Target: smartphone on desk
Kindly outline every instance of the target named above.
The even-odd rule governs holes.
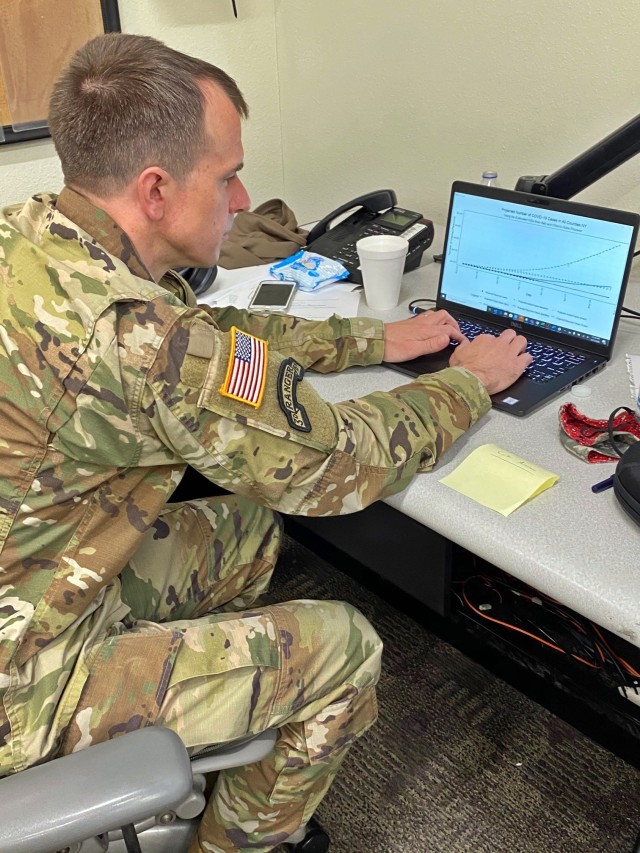
[[[296,282],[292,281],[268,280],[263,280],[259,284],[252,296],[248,306],[250,310],[263,311],[286,311],[292,301],[296,288]]]

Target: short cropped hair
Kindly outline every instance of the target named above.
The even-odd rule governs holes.
[[[177,51],[151,37],[120,33],[109,33],[94,38],[78,50],[55,85],[51,96],[48,120],[50,132],[60,161],[66,183],[107,198],[119,191],[147,166],[159,165],[179,180],[186,178],[203,154],[207,142],[204,122],[205,102],[199,82],[212,81],[226,94],[242,119],[248,116],[248,107],[235,81],[223,71],[212,64]]]

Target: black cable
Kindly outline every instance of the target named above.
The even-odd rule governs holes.
[[[542,627],[536,623],[533,619],[526,617],[523,621],[529,628],[530,633],[532,633],[531,628],[536,632],[543,635],[543,637],[555,645],[562,647],[562,645],[559,639],[551,634],[547,629]]]
[[[616,651],[606,638],[600,634],[600,630],[593,623],[589,622],[589,626],[600,642],[601,646],[607,655],[610,655],[617,667],[620,663],[624,666],[623,679],[627,680],[626,688],[631,689],[638,695],[638,677],[636,669],[630,664],[620,655]]]
[[[137,834],[133,824],[129,824],[122,827],[122,833],[127,853],[142,853]]]
[[[409,304],[408,308],[411,313],[415,315],[422,313],[429,310],[429,308],[419,306],[418,303],[434,303],[435,305],[436,300],[432,298],[420,298],[412,300]]]
[[[621,686],[626,687],[631,675],[625,672],[620,665],[615,655],[605,644],[601,642],[591,622],[587,620],[584,625],[595,648],[599,650],[603,656],[605,664],[606,662],[617,671],[618,676],[621,680]]]
[[[634,686],[627,683],[631,678],[630,674],[625,672],[617,661],[616,657],[612,654],[606,649],[604,649],[605,656],[609,662],[613,664],[618,673],[618,674],[621,679],[621,683],[624,688]]]
[[[618,448],[613,430],[614,422],[615,419],[618,414],[624,411],[630,414],[633,414],[633,410],[625,406],[621,406],[612,411],[607,420],[607,431],[610,443],[616,453],[620,458],[622,454]]]

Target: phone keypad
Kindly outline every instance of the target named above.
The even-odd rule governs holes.
[[[355,243],[352,243],[341,246],[339,250],[335,253],[334,258],[340,262],[345,266],[349,268],[357,268],[359,265],[359,261],[355,245]]]
[[[342,245],[334,257],[348,267],[359,269],[359,260],[356,247],[356,240]],[[358,234],[357,239],[369,236],[383,234],[398,233],[380,225],[376,225],[374,222],[364,227]],[[417,222],[399,235],[409,240],[423,231],[426,232],[427,228],[423,223]]]
[[[359,268],[359,260],[356,247],[356,241],[352,241],[341,246],[335,258],[343,263],[347,267]],[[358,239],[369,236],[381,234],[386,234],[390,233],[388,229],[376,225],[372,223],[363,228],[358,234]]]

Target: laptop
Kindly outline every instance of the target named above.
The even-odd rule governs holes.
[[[513,385],[492,397],[494,407],[517,416],[525,416],[576,383],[600,370],[610,360],[638,233],[640,217],[635,213],[465,182],[453,182],[436,305],[452,314],[470,339],[483,332],[498,334],[509,327],[525,335],[535,361]],[[453,345],[439,353],[385,366],[409,375],[429,373],[445,368],[454,349]]]

